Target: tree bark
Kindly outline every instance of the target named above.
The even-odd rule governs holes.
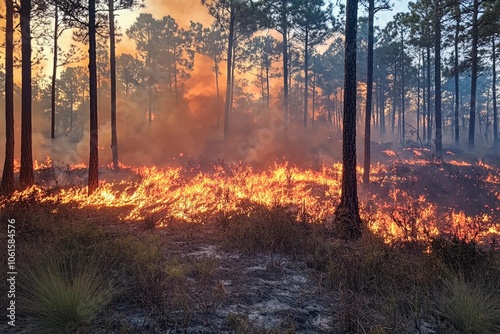
[[[359,213],[359,208],[357,192],[356,159],[356,58],[357,9],[358,5],[358,0],[347,0],[346,11],[345,45],[344,76],[344,99],[343,132],[343,155],[342,159],[343,165],[341,199],[336,211],[335,228],[338,236],[347,239],[358,239],[361,235],[361,219]]]
[[[304,98],[303,125],[305,129],[307,127],[308,109],[308,91],[309,87],[308,68],[309,55],[308,48],[309,47],[308,43],[309,33],[307,28],[306,27],[305,36],[305,41],[304,48],[305,46],[304,55]]]
[[[219,107],[221,106],[220,101],[220,97],[219,78],[219,66],[217,61],[214,57],[214,61],[215,81],[216,86],[217,102],[217,129],[221,128],[220,127],[220,109]]]
[[[500,144],[499,142],[498,125],[498,114],[497,105],[496,82],[496,51],[495,34],[493,34],[492,39],[492,87],[493,109],[493,125],[494,147],[498,148]]]
[[[13,23],[14,10],[12,0],[5,0],[6,5],[5,48],[5,112],[6,134],[5,158],[2,178],[1,191],[6,194],[11,194],[14,190],[14,152],[15,147],[14,114],[14,93],[13,70],[13,54],[14,50],[13,35],[14,30]]]
[[[478,72],[478,41],[479,33],[478,22],[479,0],[474,0],[473,6],[472,31],[472,40],[471,63],[471,96],[470,109],[469,132],[469,141],[468,143],[469,149],[474,149],[475,131],[476,103],[477,82]]]
[[[427,46],[426,50],[427,54],[427,138],[426,142],[429,143],[431,142],[432,122],[431,124],[431,74],[430,76],[431,71],[431,67],[430,46]]]
[[[373,58],[374,36],[374,4],[375,0],[368,0],[368,39],[367,62],[367,85],[365,117],[365,131],[364,154],[363,182],[367,184],[369,183],[371,152],[371,119],[372,107],[373,85]]]
[[[401,116],[400,125],[401,123],[400,131],[400,135],[401,143],[404,144],[405,140],[405,99],[406,95],[405,86],[405,73],[404,54],[405,56],[404,49],[404,45],[403,34],[401,34]]]
[[[31,76],[31,31],[30,27],[31,11],[31,0],[21,0],[20,20],[22,39],[22,104],[21,111],[22,115],[21,134],[21,155],[20,178],[20,183],[21,187],[28,187],[34,184],[34,177],[32,151],[32,99]]]
[[[421,89],[421,79],[420,75],[421,67],[421,57],[419,52],[418,56],[417,75],[417,111],[416,126],[417,138],[420,138],[420,121],[421,101],[420,91]]]
[[[111,140],[112,160],[113,168],[116,169],[118,168],[118,151],[117,128],[117,102],[116,79],[116,59],[115,34],[114,11],[114,0],[109,0],[108,5],[109,9],[110,39],[110,85],[111,90],[110,94],[111,100]]]
[[[90,112],[90,144],[89,165],[88,188],[88,196],[95,192],[99,185],[98,174],[98,122],[97,77],[96,54],[96,25],[95,0],[89,0],[89,27],[88,25],[89,33],[89,68]]]
[[[269,66],[266,66],[265,75],[266,73],[266,108],[267,116],[269,119],[270,115],[270,78],[269,70],[270,72]]]
[[[281,16],[282,14],[283,44],[283,85],[284,89],[283,98],[284,98],[283,103],[283,112],[285,127],[285,129],[288,129],[289,111],[289,107],[288,103],[289,97],[289,92],[288,79],[289,75],[288,70],[288,31],[287,10],[286,5],[288,1],[282,0],[282,11]]]
[[[231,101],[232,69],[233,44],[234,32],[235,16],[234,9],[234,0],[231,0],[230,9],[230,16],[229,35],[228,39],[227,62],[227,69],[226,92],[225,108],[224,129],[224,140],[228,139],[229,125],[229,119],[230,113]]]
[[[56,102],[57,98],[56,93],[57,95],[56,86],[57,69],[58,59],[58,45],[59,23],[58,10],[58,6],[59,5],[55,4],[54,23],[54,34],[53,63],[51,85],[51,139],[55,139],[55,118]]]
[[[458,47],[459,41],[460,21],[459,10],[457,10],[456,25],[455,29],[454,44],[454,70],[455,74],[454,83],[455,88],[454,121],[454,140],[456,145],[459,145],[459,114],[460,104],[459,75],[458,61],[459,53]]]
[[[436,10],[435,20],[434,24],[435,34],[434,47],[435,45],[435,89],[435,134],[436,156],[441,158],[442,152],[442,137],[441,104],[441,36],[441,19],[442,15],[441,0],[435,0]]]
[[[394,77],[393,81],[394,83],[392,101],[392,105],[391,124],[391,133],[394,134],[395,128],[395,117],[396,113],[397,97],[398,95],[396,87],[397,87],[398,71],[398,67],[396,61],[394,64],[395,69],[394,72]]]

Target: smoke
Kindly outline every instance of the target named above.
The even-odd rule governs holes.
[[[202,23],[204,25],[209,25],[213,20],[213,16],[212,18],[202,4],[200,0],[171,0],[167,1],[163,0],[148,0],[146,3],[146,11],[153,13],[157,17],[169,15],[175,18],[180,27],[185,28],[189,27],[191,21]]]

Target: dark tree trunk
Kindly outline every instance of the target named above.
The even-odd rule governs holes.
[[[498,127],[498,114],[497,105],[496,82],[496,51],[495,34],[493,34],[492,39],[492,87],[493,109],[493,128],[494,144],[495,148],[499,148]]]
[[[266,66],[266,72],[265,70],[266,76],[266,99],[267,117],[271,116],[270,115],[270,85],[269,70],[270,70],[268,66]]]
[[[315,125],[315,117],[316,99],[316,73],[313,73],[312,84],[312,112],[311,125],[313,129]]]
[[[435,137],[436,153],[437,157],[441,157],[442,153],[442,137],[441,104],[441,45],[441,26],[442,6],[440,0],[435,0],[436,9],[435,22],[434,21],[435,37],[434,43],[435,49]]]
[[[90,144],[89,165],[88,188],[88,194],[90,195],[99,187],[98,172],[98,116],[97,83],[96,51],[96,25],[95,0],[89,0],[89,27],[88,25],[89,32],[89,66],[90,112]]]
[[[470,110],[469,133],[469,144],[468,142],[469,149],[474,149],[475,129],[476,105],[477,78],[478,76],[478,43],[479,31],[478,22],[479,0],[474,0],[473,8],[472,33],[472,40],[471,63],[471,95]]]
[[[231,77],[232,69],[233,43],[235,18],[234,11],[234,5],[233,0],[231,0],[230,17],[229,35],[228,39],[227,62],[227,70],[226,93],[225,107],[224,130],[224,139],[228,139],[229,125],[229,121],[231,102],[231,95],[232,75]]]
[[[117,128],[117,103],[116,80],[116,61],[115,34],[114,11],[114,0],[109,0],[108,4],[109,8],[110,39],[110,80],[111,90],[110,94],[111,100],[111,142],[112,158],[113,168],[116,169],[118,168],[118,151]]]
[[[237,44],[233,44],[233,52],[231,68],[231,77],[230,94],[229,113],[231,114],[233,111],[234,94],[235,80],[235,69],[236,65],[235,61],[236,57],[236,52]]]
[[[58,45],[59,23],[58,10],[58,6],[56,3],[55,7],[54,22],[54,34],[53,63],[51,85],[51,139],[55,139],[55,116],[57,95],[56,87],[56,83],[58,60]]]
[[[219,67],[218,63],[216,59],[214,59],[214,63],[215,79],[216,86],[217,102],[217,129],[221,128],[220,127],[220,98],[219,79]]]
[[[153,83],[151,63],[151,56],[150,51],[148,46],[148,48],[146,58],[146,66],[148,73],[148,80],[146,90],[147,88],[148,98],[148,123],[149,127],[151,127],[152,121],[152,85]],[[152,36],[150,31],[148,28],[147,33],[147,41],[149,47],[150,45]]]
[[[309,82],[308,73],[309,75],[308,66],[309,56],[308,47],[309,47],[308,43],[309,33],[307,28],[306,27],[305,36],[305,43],[304,48],[305,46],[304,55],[304,106],[303,125],[305,129],[307,127],[308,109],[308,96]]]
[[[422,106],[423,104],[422,113],[422,138],[423,142],[426,142],[427,138],[427,127],[426,118],[428,105],[426,97],[427,95],[426,87],[427,77],[425,68],[426,66],[426,62],[425,51],[422,51],[422,77],[423,81],[422,98]]]
[[[174,48],[174,62],[173,64],[174,68],[173,72],[174,76],[174,90],[176,107],[180,106],[179,105],[179,100],[178,87],[177,68],[177,60],[175,59],[176,55],[176,48]]]
[[[421,63],[421,59],[420,52],[418,56],[417,75],[417,109],[416,128],[417,138],[420,138],[420,120],[421,100],[420,92],[421,88],[421,79],[420,75],[421,67],[420,61]]]
[[[32,151],[32,99],[31,76],[31,33],[30,29],[31,7],[31,0],[21,0],[20,21],[22,37],[22,114],[21,137],[21,155],[20,178],[20,183],[21,187],[28,187],[34,184],[34,177]]]
[[[380,133],[381,135],[385,135],[386,131],[385,110],[385,95],[384,88],[380,80],[380,86],[381,84],[380,91]]]
[[[286,130],[288,127],[289,112],[288,108],[289,92],[288,79],[289,75],[288,70],[288,26],[286,5],[287,3],[286,1],[282,1],[282,12],[283,46],[283,83],[284,87],[283,100],[283,112],[285,127]]]
[[[427,138],[426,142],[431,144],[431,133],[432,131],[431,114],[431,67],[430,46],[427,46],[426,50],[427,54]]]
[[[6,133],[5,159],[2,177],[1,190],[4,193],[9,194],[14,191],[14,153],[15,143],[14,139],[15,135],[14,128],[14,102],[13,63],[13,53],[14,49],[13,36],[14,29],[13,24],[13,18],[14,12],[12,0],[5,0],[6,5],[5,48],[5,111]]]
[[[70,133],[73,129],[73,120],[74,102],[74,98],[73,94],[71,94],[70,99],[70,120],[69,129],[65,132]]]
[[[398,71],[398,67],[396,62],[394,65],[395,68],[394,73],[394,77],[393,81],[394,83],[392,101],[392,105],[391,124],[391,133],[394,134],[395,128],[395,117],[396,113],[397,97],[398,95],[396,87],[397,87]]]
[[[357,10],[358,4],[357,0],[347,0],[346,11],[345,45],[344,103],[343,128],[343,157],[342,186],[340,203],[336,210],[336,215],[335,224],[338,236],[349,239],[358,239],[361,235],[361,219],[359,213],[359,208],[357,192],[356,161],[356,93],[357,89],[356,84],[356,48]]]
[[[460,20],[460,16],[457,14],[456,23],[454,41],[454,68],[455,76],[454,80],[455,90],[455,101],[454,108],[455,106],[454,115],[454,140],[456,145],[459,145],[459,110],[460,104],[459,75],[458,61],[459,53],[458,46],[459,42]]]
[[[401,133],[400,134],[401,141],[404,145],[405,139],[405,99],[406,95],[405,86],[405,74],[404,53],[404,46],[403,33],[401,36],[401,118],[400,122],[401,126],[400,129]]]
[[[363,183],[369,183],[370,167],[370,152],[371,146],[370,142],[371,138],[371,117],[372,107],[373,85],[373,58],[374,36],[374,0],[369,0],[368,15],[368,39],[367,62],[367,89],[366,98],[365,121],[365,131],[364,154],[364,162]]]

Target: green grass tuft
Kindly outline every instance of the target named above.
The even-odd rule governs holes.
[[[84,330],[92,323],[97,316],[112,300],[118,293],[118,289],[107,275],[104,265],[97,259],[88,258],[75,260],[68,263],[63,263],[50,259],[45,263],[39,263],[36,267],[28,268],[24,271],[26,275],[26,284],[23,291],[23,308],[35,319],[38,333],[65,333]]]
[[[496,289],[478,285],[474,285],[469,284],[461,277],[454,277],[444,281],[444,289],[437,295],[436,302],[436,313],[450,322],[459,330],[464,333],[477,334],[489,334],[500,333],[500,297]]]

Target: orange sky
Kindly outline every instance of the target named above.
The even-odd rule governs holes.
[[[214,20],[209,14],[207,9],[202,5],[200,0],[146,0],[145,3],[146,7],[139,10],[130,11],[130,10],[119,11],[118,22],[123,33],[133,24],[136,18],[141,12],[150,13],[157,19],[167,15],[172,16],[181,27],[185,28],[189,27],[191,21],[199,22],[204,25],[208,25]],[[129,44],[129,40],[125,34],[123,34],[122,41],[118,46],[118,53],[125,52],[132,53],[135,51],[133,42]]]

